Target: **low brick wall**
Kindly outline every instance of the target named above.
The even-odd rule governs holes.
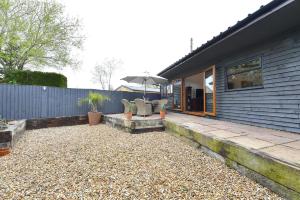
[[[28,130],[45,128],[54,127],[67,126],[80,125],[84,124],[88,124],[88,119],[87,115],[83,115],[81,116],[63,117],[52,118],[38,119],[31,119],[26,121],[26,129]]]

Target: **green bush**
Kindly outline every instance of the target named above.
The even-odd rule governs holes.
[[[42,72],[37,71],[21,70],[16,70],[8,72],[7,72],[4,77],[4,81],[2,82],[14,84],[29,85],[47,86],[60,87],[67,87],[67,79],[64,75],[56,73]]]

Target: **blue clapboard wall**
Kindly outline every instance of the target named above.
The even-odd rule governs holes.
[[[276,129],[300,133],[300,30],[282,36],[278,38],[270,40],[243,51],[216,64],[217,110],[217,118],[230,121]],[[226,82],[225,73],[226,67],[234,65],[255,57],[261,57],[262,61],[262,67],[263,85],[261,88],[245,90],[230,91],[226,91]]]

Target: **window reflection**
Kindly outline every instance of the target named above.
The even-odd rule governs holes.
[[[262,76],[261,59],[260,58],[256,58],[256,59],[240,64],[236,66],[228,67],[226,72],[227,76],[227,89],[235,89],[253,87],[261,86],[263,85]]]

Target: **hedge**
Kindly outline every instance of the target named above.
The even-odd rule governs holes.
[[[67,79],[64,75],[56,73],[42,72],[38,71],[20,70],[16,70],[8,72],[7,72],[4,77],[4,82],[7,83],[26,85],[51,86],[56,87],[62,87],[66,88],[67,86]]]

